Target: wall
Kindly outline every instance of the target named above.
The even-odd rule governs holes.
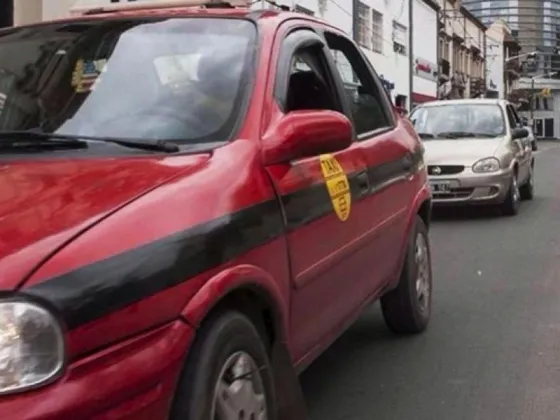
[[[43,20],[49,20],[61,18],[68,16],[70,8],[74,6],[75,3],[80,3],[80,1],[74,0],[43,0]]]
[[[383,15],[383,44],[382,53],[379,53],[365,49],[364,51],[378,73],[395,85],[395,88],[391,95],[394,101],[395,96],[400,94],[407,97],[407,102],[406,106],[409,110],[411,105],[409,77],[410,69],[408,54],[409,44],[408,46],[409,6],[409,0],[390,1],[382,0],[361,0],[366,4]],[[394,20],[407,28],[406,38],[407,55],[402,55],[394,52],[392,37]]]
[[[434,71],[437,71],[438,36],[437,25],[437,12],[426,4],[423,0],[414,0],[413,7],[413,51],[415,59],[413,63],[413,74],[416,74],[416,60],[429,64]],[[437,98],[437,75],[433,81],[414,75],[413,78],[413,92],[424,95],[431,96]]]
[[[42,19],[42,0],[14,0],[14,25],[23,25],[41,21]]]
[[[487,90],[498,91],[498,97],[502,99],[505,98],[504,85],[504,61],[503,30],[491,26],[487,31],[486,46],[487,50],[486,67],[486,80]]]

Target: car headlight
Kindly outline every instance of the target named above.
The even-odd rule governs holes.
[[[478,161],[474,163],[472,167],[472,171],[478,173],[485,173],[498,171],[500,168],[500,163],[498,159],[493,157],[488,157],[490,158],[485,158]]]
[[[0,394],[17,392],[42,385],[56,378],[63,371],[65,360],[65,348],[63,332],[59,323],[47,310],[31,302],[19,301],[0,301]]]

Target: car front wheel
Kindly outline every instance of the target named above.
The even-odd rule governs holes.
[[[513,216],[517,214],[519,210],[520,200],[520,193],[517,178],[517,174],[513,174],[511,178],[509,187],[508,192],[504,201],[501,205],[501,210],[503,214],[509,216]]]
[[[521,200],[532,200],[534,197],[534,176],[533,172],[534,170],[532,166],[529,169],[529,174],[528,178],[526,182],[523,186],[519,188],[520,196]]]
[[[426,226],[422,219],[418,215],[407,247],[405,259],[398,286],[381,298],[381,306],[386,325],[394,332],[411,334],[423,332],[427,327],[430,319],[432,298],[432,272],[428,233]]]
[[[170,420],[236,420],[240,419],[276,420],[274,386],[268,354],[261,336],[252,322],[244,315],[234,310],[223,313],[204,324],[197,335],[197,339],[189,355],[178,386]]]

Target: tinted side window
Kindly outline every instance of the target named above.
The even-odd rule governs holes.
[[[291,60],[290,73],[289,77],[286,107],[286,112],[301,110],[322,109],[340,111],[340,107],[333,89],[331,89],[324,63],[325,63],[324,57],[320,49],[316,48],[303,48],[296,51]]]
[[[343,81],[346,95],[350,104],[356,132],[358,136],[392,126],[385,104],[384,98],[385,92],[379,89],[379,85],[359,52],[353,43],[343,37],[330,33],[324,33],[340,77]]]

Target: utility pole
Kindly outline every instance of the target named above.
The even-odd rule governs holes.
[[[534,118],[533,120],[534,114],[534,108],[535,96],[534,91],[535,79],[533,75],[531,78],[531,89],[530,108],[530,115],[531,123],[534,127]]]

